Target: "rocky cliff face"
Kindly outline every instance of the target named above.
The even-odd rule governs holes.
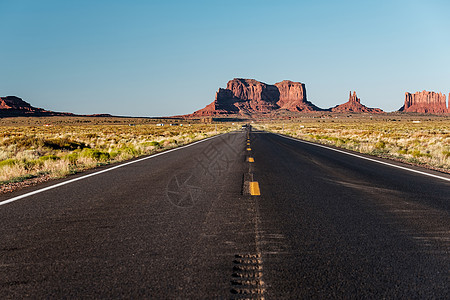
[[[232,91],[232,97],[227,100],[240,110],[239,111],[247,113],[259,112],[266,113],[279,108],[276,103],[279,96],[279,91],[275,86],[266,84],[252,79],[233,79],[227,83],[227,90]]]
[[[276,110],[283,109],[291,111],[319,111],[321,109],[307,101],[305,85],[299,82],[285,81],[271,85],[251,79],[245,79],[237,78],[227,82],[227,89],[220,88],[216,94],[215,101],[202,109],[193,113],[194,116],[202,116],[222,114],[232,114],[239,113],[243,114],[262,113],[268,113]]]
[[[429,113],[440,114],[449,112],[446,101],[446,95],[441,93],[437,93],[428,91],[423,91],[421,92],[417,92],[413,94],[406,92],[404,106],[399,109],[399,111],[410,112],[425,113]],[[449,101],[450,99],[450,93],[449,95]]]
[[[294,82],[287,80],[283,81],[274,85],[278,88],[280,94],[277,104],[281,109],[285,109],[291,111],[321,111],[318,107],[307,101],[305,84],[298,82]]]
[[[369,108],[364,105],[360,103],[360,99],[359,99],[354,91],[352,95],[351,91],[349,97],[349,101],[341,105],[338,105],[332,108],[331,109],[332,112],[356,112],[360,113],[364,112],[371,113],[380,113],[384,112],[381,109],[377,108]]]
[[[257,81],[253,79],[233,79],[228,82],[226,89],[231,91],[234,97],[241,100],[251,100],[257,102],[265,101],[266,102],[272,103],[274,99],[279,98],[279,92],[277,88],[272,85],[268,85],[262,82]]]

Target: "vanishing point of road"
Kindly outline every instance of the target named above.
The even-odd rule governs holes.
[[[272,133],[244,130],[221,135],[186,146],[124,164],[113,165],[0,196],[0,299],[45,298],[84,299],[88,298],[187,299],[239,299],[432,298],[449,298],[450,242],[450,176],[445,174],[296,140]]]

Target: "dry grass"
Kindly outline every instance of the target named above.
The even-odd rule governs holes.
[[[151,154],[208,137],[216,134],[236,129],[241,125],[229,123],[209,124],[189,123],[185,121],[119,118],[52,117],[54,118],[16,118],[0,119],[0,184],[18,182],[31,178],[54,178],[63,177],[89,168]],[[310,114],[293,120],[279,121],[263,121],[252,124],[257,128],[289,135],[306,140],[322,143],[378,156],[402,160],[406,162],[428,166],[450,172],[450,117],[410,116],[373,116],[317,115]],[[184,126],[168,126],[170,122],[180,124]],[[156,126],[156,123],[165,123],[167,126]]]
[[[399,160],[414,164],[427,166],[447,172],[450,171],[450,117],[412,116],[400,116],[393,117],[381,116],[372,118],[368,116],[347,118],[342,116],[323,116],[316,119],[298,119],[294,121],[260,123],[256,127],[269,131],[281,133],[305,140],[331,145],[367,154]]]
[[[116,118],[13,118],[0,120],[0,182],[3,184],[41,176],[56,178],[105,164],[122,161],[172,148],[199,140],[220,133],[229,131],[238,127],[228,123],[214,124],[203,124],[169,120],[132,119]],[[164,122],[166,126],[156,126],[156,122]],[[169,126],[170,122],[177,122],[178,126]]]

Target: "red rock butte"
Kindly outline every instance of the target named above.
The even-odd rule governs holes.
[[[15,96],[0,97],[0,117],[8,117],[31,116],[75,116],[73,113],[56,112],[34,107],[20,98]]]
[[[31,111],[37,108],[34,108],[28,103],[24,101],[20,98],[13,96],[7,96],[5,97],[1,97],[0,100],[0,109],[5,110],[18,110]]]
[[[447,107],[446,96],[445,94],[432,92],[423,90],[425,91],[413,93],[405,92],[405,99],[403,107],[400,108],[399,111],[407,112],[426,113],[441,114],[450,112],[450,109]],[[450,93],[449,95],[449,102],[450,100]]]
[[[215,100],[204,108],[193,113],[192,116],[207,116],[225,114],[240,114],[269,113],[273,111],[280,110],[303,112],[321,111],[322,110],[307,100],[305,84],[287,80],[271,85],[252,79],[235,78],[227,83],[227,89],[220,88],[216,93]]]
[[[331,109],[332,112],[348,112],[369,113],[383,113],[383,110],[382,110],[378,108],[369,108],[364,105],[360,103],[360,99],[357,97],[356,92],[351,93],[351,90],[350,93],[348,102],[344,103],[345,104],[338,105],[332,108]]]
[[[52,115],[52,112],[39,108],[34,107],[20,98],[15,96],[0,97],[0,117],[4,117],[27,116],[33,116]]]

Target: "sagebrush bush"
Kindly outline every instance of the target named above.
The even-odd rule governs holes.
[[[104,162],[105,161],[109,160],[110,156],[108,152],[103,152],[95,149],[85,148],[80,152],[80,156],[82,157],[89,158],[95,160]]]

